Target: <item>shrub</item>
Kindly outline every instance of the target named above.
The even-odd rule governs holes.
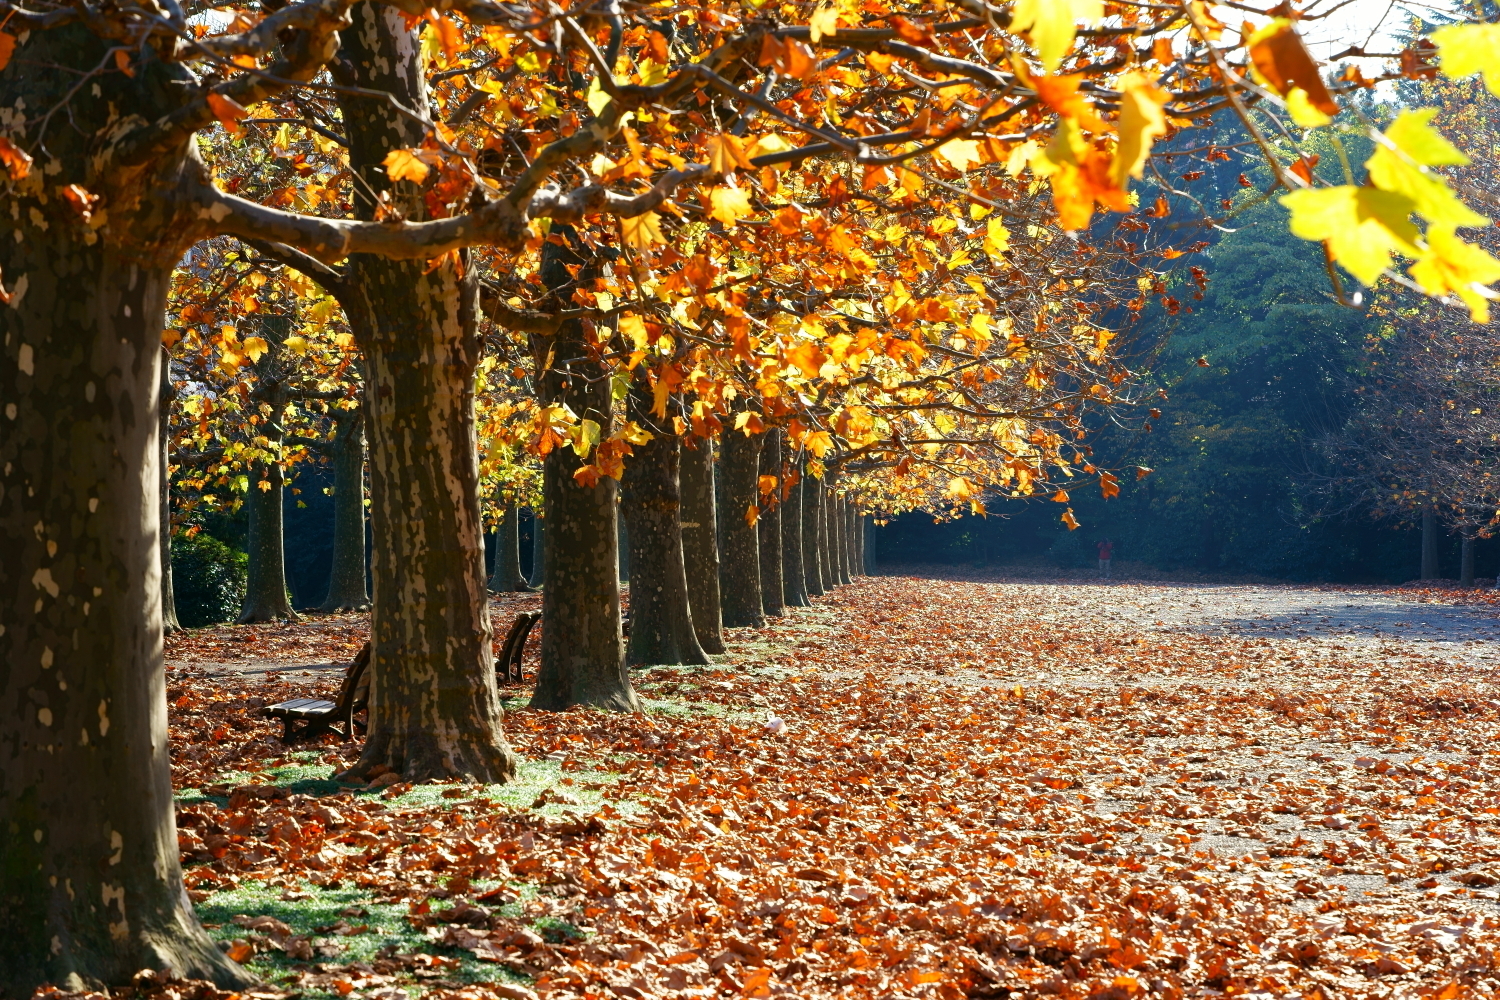
[[[233,620],[239,613],[246,587],[248,556],[202,531],[191,537],[180,533],[173,537],[171,557],[174,593],[179,620],[184,627],[201,627]]]

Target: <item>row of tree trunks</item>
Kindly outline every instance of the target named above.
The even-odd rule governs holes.
[[[690,613],[699,644],[707,654],[725,653],[720,588],[720,561],[717,540],[718,514],[715,501],[713,448],[711,441],[699,440],[682,448],[680,463],[682,540]]]
[[[500,593],[527,591],[529,587],[521,568],[519,536],[519,509],[515,503],[503,505],[495,534],[495,551],[488,587],[491,592]]]

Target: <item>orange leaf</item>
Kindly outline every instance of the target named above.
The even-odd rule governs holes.
[[[1074,516],[1070,507],[1063,514],[1060,519],[1068,528],[1070,531],[1075,530],[1081,526]]]
[[[434,11],[429,11],[426,18],[433,25],[447,61],[452,62],[462,50],[463,46],[462,38],[458,25],[451,19]]]
[[[94,208],[101,197],[92,194],[77,184],[71,184],[60,189],[60,193],[73,209],[85,222],[90,219]]]
[[[1249,54],[1255,69],[1284,97],[1296,86],[1306,92],[1310,104],[1325,114],[1336,115],[1340,109],[1325,85],[1316,63],[1299,34],[1289,20],[1278,19],[1250,36]]]
[[[132,68],[128,50],[123,49],[116,49],[113,56],[116,67],[128,77],[134,77],[136,71]]]
[[[756,504],[751,504],[747,507],[744,518],[748,526],[754,526],[758,523],[759,515],[759,508]]]
[[[209,108],[226,130],[233,134],[239,134],[244,128],[238,123],[248,116],[248,111],[236,101],[215,91],[209,91],[206,98]]]
[[[1063,490],[1059,490],[1050,498],[1054,502],[1067,503],[1070,499],[1068,493]]]
[[[806,378],[815,378],[827,360],[827,356],[816,343],[804,340],[786,352],[786,360],[797,367]]]
[[[233,961],[237,963],[242,963],[253,957],[255,953],[254,947],[248,943],[241,942],[231,946],[227,952],[227,956]]]
[[[10,60],[16,46],[17,41],[15,36],[7,32],[0,32],[0,70],[3,70]]]
[[[0,136],[0,163],[4,164],[12,180],[19,181],[28,176],[33,161],[31,156],[16,146],[7,138]]]
[[[409,149],[396,149],[387,154],[383,161],[388,177],[393,181],[409,180],[420,185],[429,174],[430,168],[419,156],[417,151]]]

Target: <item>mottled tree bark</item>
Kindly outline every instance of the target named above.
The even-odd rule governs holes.
[[[494,561],[488,584],[489,590],[496,593],[517,592],[528,590],[528,584],[521,570],[519,536],[519,510],[517,504],[511,503],[502,507],[501,518],[495,533],[495,544]]]
[[[552,450],[543,461],[545,516],[535,526],[547,525],[548,540],[537,558],[544,562],[541,664],[531,707],[558,711],[578,704],[626,712],[639,707],[622,655],[615,480],[601,476],[593,487],[582,484],[573,474],[586,463],[570,446]],[[589,344],[581,321],[569,320],[552,337],[536,336],[531,344],[538,371],[539,400],[544,404],[565,403],[578,417],[598,422],[602,439],[612,434],[611,384],[597,346]],[[573,279],[567,268],[589,263],[567,248],[548,243],[544,249],[542,277],[558,306],[571,301]],[[553,231],[570,238],[571,231],[560,228]],[[553,359],[551,369],[542,369],[549,355]]]
[[[747,518],[748,511],[758,504],[759,453],[763,442],[760,436],[726,430],[723,436],[721,452],[724,504],[721,533],[721,600],[724,624],[728,627],[761,627],[765,624],[759,563],[760,547],[757,528]]]
[[[647,444],[638,446],[626,461],[622,487],[622,510],[629,527],[631,624],[625,660],[631,665],[678,664],[706,665],[710,662],[697,638],[689,606],[680,521],[681,502],[679,476],[680,440],[674,431],[672,418],[679,415],[680,405],[675,397],[669,397],[667,417],[662,421],[650,412],[655,402],[643,370],[638,369],[627,399],[629,417],[655,435]]]
[[[170,429],[170,410],[175,394],[170,375],[170,356],[163,347],[158,405],[159,437],[161,451],[158,484],[162,619],[164,635],[183,630],[176,613],[171,562],[171,497],[169,468],[171,440]]]
[[[776,477],[776,486],[768,493],[761,493],[759,502],[761,507],[757,526],[760,546],[759,560],[763,610],[766,615],[783,615],[785,611],[785,600],[782,567],[782,506],[779,502],[780,486],[784,473],[782,466],[782,433],[779,429],[765,432],[759,464],[761,474]]]
[[[698,440],[694,446],[684,445],[681,450],[680,467],[682,541],[690,610],[695,632],[704,651],[712,654],[725,653],[719,585],[720,562],[717,538],[717,514],[715,501],[713,444],[710,440]]]
[[[501,732],[484,573],[472,375],[478,359],[477,292],[472,269],[461,280],[458,262],[450,258],[434,268],[421,261],[392,261],[359,254],[350,256],[345,310],[366,359],[365,422],[369,442],[373,579],[371,725],[364,752],[350,774],[363,775],[382,765],[410,780],[460,776],[479,781],[504,781],[514,774],[516,761]],[[355,25],[343,34],[339,82],[393,94],[406,108],[429,108],[416,33],[393,8],[357,4],[351,12]],[[368,193],[392,189],[381,164],[389,150],[421,145],[424,131],[384,101],[346,92],[339,95],[352,166],[362,179],[355,187],[356,211],[373,218],[374,206]],[[395,191],[409,218],[420,218],[424,209],[414,190]]]
[[[811,606],[806,587],[804,561],[802,491],[800,480],[789,487],[783,484],[781,491],[783,498],[780,508],[782,540],[782,573],[784,602],[786,606],[801,607]],[[789,474],[798,464],[791,457],[785,463],[785,469]]]
[[[822,489],[820,482],[811,476],[804,474],[799,484],[802,496],[803,514],[802,522],[803,534],[804,580],[808,596],[820,596],[826,592],[821,537],[820,513]]]
[[[614,516],[617,524],[618,544],[618,577],[623,584],[629,581],[629,572],[628,528],[622,511],[617,504]]]
[[[367,587],[365,490],[365,447],[362,408],[334,411],[335,435],[333,450],[334,477],[333,496],[334,501],[333,560],[328,594],[318,610],[324,612],[369,610],[370,604]]]
[[[830,544],[834,551],[833,556],[839,583],[845,586],[853,581],[848,560],[847,517],[847,502],[840,496],[830,494]]]
[[[165,969],[243,989],[254,980],[221,953],[200,926],[183,889],[170,779],[162,646],[161,343],[170,273],[195,225],[174,196],[190,165],[188,148],[157,159],[126,180],[87,173],[107,159],[110,133],[126,109],[153,117],[171,109],[151,102],[181,82],[132,83],[132,104],[122,105],[114,73],[101,78],[108,89],[79,87],[76,68],[103,65],[113,44],[77,24],[23,35],[16,57],[0,75],[0,107],[66,108],[66,127],[53,127],[39,148],[20,114],[6,129],[16,144],[38,154],[31,184],[10,187],[10,210],[0,214],[0,272],[12,299],[0,309],[0,700],[6,719],[0,730],[0,994],[24,998],[45,981],[73,990],[127,982],[141,968]],[[110,212],[107,226],[88,228],[54,193],[71,182],[105,194]]]
[[[548,547],[545,512],[545,496],[544,498],[544,508],[540,515],[533,517],[532,528],[532,558],[531,573],[527,580],[528,589],[541,589],[545,584]]]

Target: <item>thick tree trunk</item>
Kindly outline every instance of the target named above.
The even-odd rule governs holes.
[[[783,483],[781,488],[782,502],[779,509],[781,516],[782,548],[781,558],[784,602],[786,606],[806,607],[811,605],[806,588],[804,561],[802,494],[800,481],[788,487]],[[796,462],[790,459],[784,463],[784,471],[789,472],[796,466]]]
[[[1436,579],[1439,575],[1439,542],[1437,520],[1435,513],[1430,507],[1423,510],[1421,522],[1421,553],[1420,580]]]
[[[1468,534],[1463,534],[1461,541],[1461,559],[1460,582],[1462,586],[1469,587],[1473,586],[1475,577],[1475,553],[1474,538]]]
[[[855,504],[851,502],[848,507],[849,543],[848,547],[851,571],[851,576],[860,577],[867,576],[863,562],[863,518]]]
[[[541,663],[530,707],[556,711],[579,705],[625,711],[635,710],[639,704],[623,662],[616,522],[616,481],[601,476],[593,487],[582,484],[573,474],[586,463],[571,447],[553,449],[544,460],[545,521],[550,539],[542,559],[545,563]],[[540,402],[566,404],[578,417],[599,423],[601,440],[612,434],[611,382],[605,367],[586,340],[581,322],[571,319],[551,337],[536,336],[531,346],[537,365]],[[542,278],[558,303],[570,301],[572,282],[567,266],[586,263],[572,252],[550,243],[544,249]],[[541,369],[547,358],[552,357],[552,369]]]
[[[841,585],[846,585],[852,582],[847,561],[846,520],[845,516],[846,506],[843,498],[830,491],[828,512],[829,530],[829,544],[837,582]]]
[[[284,534],[284,510],[285,488],[284,471],[278,463],[251,467],[249,492],[245,501],[248,511],[248,570],[246,594],[237,624],[270,622],[278,620],[300,621],[299,616],[291,609],[285,575]]]
[[[546,577],[548,543],[545,516],[534,516],[532,524],[531,573],[527,580],[527,589],[543,589]],[[545,514],[545,496],[544,499],[544,509],[542,513]]]
[[[759,464],[762,475],[776,476],[776,486],[768,493],[761,493],[758,501],[761,507],[758,523],[760,551],[759,558],[763,610],[765,614],[779,616],[785,613],[785,599],[782,569],[782,505],[778,502],[781,494],[780,487],[783,476],[781,430],[772,430],[765,433]]]
[[[169,274],[181,250],[168,242],[169,220],[135,219],[99,234],[56,212],[47,230],[23,223],[29,211],[3,214],[0,267],[13,298],[0,312],[0,619],[0,700],[7,718],[0,730],[0,994],[23,998],[44,981],[70,989],[125,983],[141,968],[166,969],[241,989],[254,981],[220,952],[200,926],[183,889],[170,781],[162,645],[162,623],[160,347]],[[105,45],[79,26],[34,34],[27,57],[43,61],[0,76],[0,104],[15,104],[20,80],[40,83],[53,63],[103,59]],[[71,129],[103,127],[107,109],[84,91],[69,110],[69,130],[54,130],[57,152],[69,151]],[[33,108],[52,107],[54,98],[24,90]]]
[[[725,653],[720,596],[720,562],[717,538],[717,514],[715,500],[712,440],[698,440],[695,447],[685,446],[681,448],[680,469],[682,543],[691,617],[700,644],[705,652],[714,654]]]
[[[529,589],[521,570],[519,538],[519,510],[517,504],[511,503],[503,507],[500,521],[495,532],[495,547],[493,568],[488,583],[489,590],[496,593],[519,592]]]
[[[878,532],[876,526],[869,517],[861,518],[861,532],[863,539],[862,551],[864,560],[864,570],[867,576],[877,574],[879,568],[878,557]]]
[[[820,481],[805,473],[799,483],[803,505],[803,549],[805,586],[809,596],[820,596],[826,592],[825,583],[820,510],[822,489]]]
[[[647,444],[638,447],[626,461],[622,487],[622,510],[629,526],[631,625],[625,661],[631,665],[679,664],[706,665],[710,663],[697,637],[689,606],[680,521],[681,499],[679,477],[680,440],[674,431],[673,420],[678,414],[678,402],[670,396],[666,420],[659,420],[651,413],[653,394],[641,370],[632,383],[627,401],[630,418],[655,435]]]
[[[765,623],[761,589],[760,546],[757,528],[747,518],[747,512],[759,503],[758,482],[761,438],[727,430],[723,436],[720,459],[724,502],[721,534],[721,597],[724,624],[728,627],[763,627]]]
[[[170,410],[175,394],[170,375],[170,354],[163,348],[158,402],[159,438],[161,450],[158,483],[162,618],[164,635],[183,630],[176,613],[171,562],[171,500],[169,468],[171,439],[170,430]]]
[[[451,256],[438,266],[355,255],[350,258],[346,313],[366,359],[365,422],[370,451],[373,592],[370,732],[363,754],[351,773],[362,776],[382,765],[411,780],[462,776],[475,781],[503,781],[514,775],[516,762],[502,735],[484,573],[472,375],[478,359],[477,292],[472,269],[464,280]],[[356,5],[353,28],[342,33],[340,82],[391,93],[407,108],[428,108],[417,35],[393,8]],[[381,164],[390,150],[421,145],[423,130],[380,100],[345,93],[340,96],[352,167],[362,178],[355,188],[359,214],[373,216],[369,192],[390,189]],[[422,215],[420,198],[397,194],[410,218]]]
[[[365,491],[365,447],[362,409],[335,411],[333,560],[328,594],[318,610],[324,612],[369,610],[370,605],[367,586]]]
[[[628,582],[629,576],[628,528],[626,524],[623,511],[617,506],[614,517],[617,523],[618,545],[618,577],[622,584]]]

